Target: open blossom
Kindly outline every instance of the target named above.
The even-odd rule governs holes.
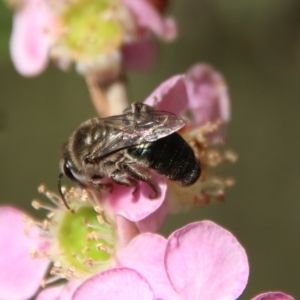
[[[231,233],[210,221],[202,221],[189,224],[171,234],[168,239],[153,233],[140,233],[134,226],[123,218],[118,221],[110,223],[108,217],[98,204],[91,208],[86,202],[86,194],[79,190],[67,193],[68,199],[75,201],[74,209],[76,214],[54,210],[49,212],[46,219],[38,224],[12,207],[0,207],[0,245],[3,250],[0,260],[0,266],[3,271],[0,282],[1,299],[27,299],[37,292],[40,282],[44,277],[43,286],[52,283],[59,279],[67,279],[66,285],[61,283],[39,290],[36,300],[61,299],[95,299],[166,300],[237,299],[247,284],[249,268],[245,250]],[[269,292],[257,296],[252,300],[294,300],[294,298],[281,292]],[[49,192],[45,194],[59,205],[57,196]],[[78,197],[81,192],[81,203],[76,203],[74,196]],[[34,202],[36,208],[50,208]],[[46,271],[50,264],[50,277],[45,277]],[[125,240],[118,239],[121,234]],[[24,232],[24,221],[27,226]]]
[[[53,193],[49,192],[42,186],[39,190],[47,196],[54,206],[42,204],[38,201],[33,201],[33,206],[37,209],[43,208],[49,211],[46,218],[42,222],[34,220],[15,208],[4,206],[0,208],[0,244],[2,251],[0,262],[1,269],[7,271],[0,274],[0,283],[1,299],[28,299],[36,293],[40,285],[45,286],[60,279],[68,279],[66,284],[47,289],[40,295],[41,299],[54,299],[46,296],[51,290],[59,291],[67,296],[71,294],[79,284],[91,276],[116,265],[116,254],[118,250],[127,246],[131,239],[142,231],[155,231],[164,219],[166,210],[163,206],[163,200],[167,185],[163,182],[159,184],[162,192],[162,198],[157,201],[151,201],[145,196],[149,191],[147,186],[140,186],[134,195],[124,187],[120,187],[112,193],[114,197],[108,197],[105,201],[79,189],[72,189],[65,194],[73,213],[69,211],[63,206],[59,197]],[[47,277],[46,271],[50,265],[50,272]]]
[[[90,278],[77,288],[74,293],[73,300],[92,299],[102,300],[106,299],[117,300],[125,299],[136,300],[203,300],[211,300],[220,299],[233,300],[238,298],[246,286],[249,273],[249,268],[246,254],[243,248],[232,234],[214,223],[209,221],[202,221],[189,224],[171,234],[167,240],[160,236],[148,233],[135,237],[126,248],[122,249],[117,255],[118,263],[117,267],[102,272]],[[295,300],[292,296],[279,292],[269,292],[257,296],[252,300]]]
[[[246,253],[243,248],[231,233],[211,221],[202,221],[189,224],[175,232],[167,239],[157,235],[148,233],[139,235],[133,239],[129,245],[118,253],[118,263],[117,267],[100,273],[88,279],[75,291],[74,299],[78,300],[85,299],[151,299],[186,300],[233,299],[237,299],[247,284],[249,269]]]
[[[170,18],[163,18],[160,13],[149,0],[107,0],[87,1],[83,0],[69,1],[54,0],[50,1],[40,0],[24,0],[16,9],[13,24],[13,30],[10,43],[11,55],[16,68],[20,73],[26,76],[36,75],[43,71],[47,64],[50,55],[63,70],[74,63],[78,71],[85,75],[96,75],[101,78],[108,79],[119,75],[123,66],[137,68],[148,68],[154,63],[156,49],[149,35],[151,32],[164,40],[173,40],[176,35],[176,28],[174,20]]]
[[[179,132],[193,148],[197,157],[200,161],[202,168],[202,174],[200,178],[196,183],[189,187],[181,187],[170,181],[168,192],[170,199],[178,198],[180,200],[202,206],[213,200],[222,201],[224,197],[224,191],[226,187],[233,184],[233,180],[229,178],[222,178],[217,175],[215,168],[221,164],[236,161],[236,155],[232,151],[224,149],[225,137],[227,125],[230,119],[230,101],[225,81],[222,75],[207,64],[196,64],[187,73],[174,76],[164,82],[150,94],[145,101],[146,104],[155,106],[155,109],[169,111],[175,114],[184,116],[188,121],[184,129]],[[174,210],[179,209],[174,206]]]

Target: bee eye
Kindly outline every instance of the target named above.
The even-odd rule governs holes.
[[[72,180],[77,181],[72,172],[70,169],[70,167],[68,163],[69,162],[66,162],[63,167],[64,172],[65,176]]]

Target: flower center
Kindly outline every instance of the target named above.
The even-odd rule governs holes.
[[[62,16],[63,36],[67,45],[77,56],[92,57],[110,52],[115,49],[120,47],[123,36],[123,30],[119,15],[120,5],[118,0],[81,0],[73,4],[68,6]]]
[[[64,252],[64,260],[68,262],[68,264],[83,272],[93,272],[95,267],[97,269],[101,264],[108,261],[111,257],[114,246],[113,245],[113,228],[103,217],[99,223],[99,218],[93,207],[83,206],[77,210],[76,214],[66,212],[58,229],[57,236],[59,247]]]
[[[83,279],[110,267],[112,263],[117,242],[115,229],[114,225],[99,204],[98,200],[91,200],[88,193],[84,190],[71,188],[70,190],[63,192],[72,209],[72,212],[66,209],[62,202],[60,197],[54,193],[47,191],[45,187],[41,186],[38,191],[43,193],[56,207],[45,205],[35,200],[33,203],[34,208],[38,209],[42,208],[50,211],[42,222],[34,223],[41,228],[43,237],[47,240],[50,246],[48,250],[44,253],[37,253],[33,252],[33,257],[48,257],[53,264],[50,270],[50,278],[45,279],[43,285],[50,283],[60,278],[71,279]],[[28,220],[28,228],[32,225],[31,220]]]

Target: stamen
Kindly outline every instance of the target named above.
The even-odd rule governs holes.
[[[105,223],[105,221],[102,215],[97,215],[97,219],[98,221],[101,225]]]
[[[104,244],[100,243],[96,245],[96,249],[99,250],[106,252],[109,252],[106,250],[108,250],[106,246]]]
[[[39,256],[39,255],[36,249],[30,249],[29,252],[31,258],[34,259],[38,258]]]
[[[42,209],[40,208],[47,210],[51,212],[54,212],[55,210],[54,208],[43,204],[37,200],[33,200],[32,203],[31,202],[33,208],[37,210]]]
[[[83,222],[85,227],[88,228],[90,228],[99,230],[103,229],[99,226],[98,226],[90,224],[85,220],[84,222]]]
[[[235,180],[232,178],[226,178],[224,181],[224,185],[227,187],[231,187],[235,185]]]
[[[95,231],[91,231],[93,232],[88,233],[87,240],[99,240],[101,238],[100,234]]]
[[[44,288],[48,285],[54,284],[53,283],[58,281],[62,279],[62,277],[58,276],[52,276],[47,279],[43,279],[40,283],[41,287]]]
[[[84,259],[83,262],[84,266],[91,268],[94,266],[94,260],[91,258],[88,257]]]
[[[44,185],[40,185],[38,188],[38,192],[43,194],[57,207],[63,207],[62,201],[60,197],[59,197],[55,194],[46,190],[46,186]]]
[[[93,274],[104,268],[109,267],[111,263],[110,258],[114,249],[115,239],[114,228],[106,219],[106,215],[99,202],[94,206],[90,205],[91,197],[87,191],[75,188],[63,192],[67,199],[70,199],[76,208],[76,215],[67,214],[64,206],[60,203],[62,199],[54,193],[47,191],[44,185],[39,186],[39,192],[43,193],[56,207],[48,206],[37,200],[33,200],[32,204],[37,209],[45,209],[48,211],[45,219],[41,221],[36,221],[25,215],[22,218],[26,224],[25,229],[26,234],[30,236],[30,228],[36,226],[41,228],[40,238],[44,239],[51,246],[45,251],[39,251],[35,249],[30,249],[30,255],[33,259],[40,258],[45,258],[54,261],[48,273],[50,277],[42,281],[41,285],[45,286],[61,279],[67,279],[65,280],[84,278],[89,274]],[[74,231],[74,226],[79,229]],[[82,246],[82,241],[86,242]]]
[[[73,266],[69,266],[66,272],[67,277],[65,278],[76,278],[77,276],[75,268]]]
[[[234,163],[238,160],[238,156],[235,152],[231,150],[228,150],[224,152],[224,159],[229,162]]]
[[[90,248],[86,246],[86,247],[83,248],[81,252],[82,254],[86,254],[90,249]]]
[[[96,212],[100,214],[104,214],[104,210],[98,205],[94,206],[95,213]]]
[[[82,260],[79,255],[75,254],[72,256],[84,267],[90,270],[91,272],[94,263],[93,259],[88,257],[84,257]]]
[[[53,211],[49,213],[45,216],[49,219],[53,219],[56,215],[56,211]]]

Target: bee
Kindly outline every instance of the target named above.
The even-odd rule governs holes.
[[[145,104],[139,103],[133,103],[130,107],[124,110],[123,114],[102,118],[93,118],[83,123],[73,131],[67,143],[63,147],[60,165],[62,173],[58,176],[58,184],[59,190],[65,205],[69,208],[61,189],[61,177],[64,175],[82,186],[96,189],[113,188],[111,181],[107,182],[104,178],[109,178],[115,183],[132,187],[136,190],[138,181],[143,181],[148,183],[154,192],[148,197],[154,199],[158,197],[160,190],[151,176],[151,170],[164,176],[168,179],[175,181],[183,186],[189,186],[196,182],[201,173],[201,166],[189,144],[176,132],[185,125],[185,121],[180,117],[169,112],[157,110]]]

